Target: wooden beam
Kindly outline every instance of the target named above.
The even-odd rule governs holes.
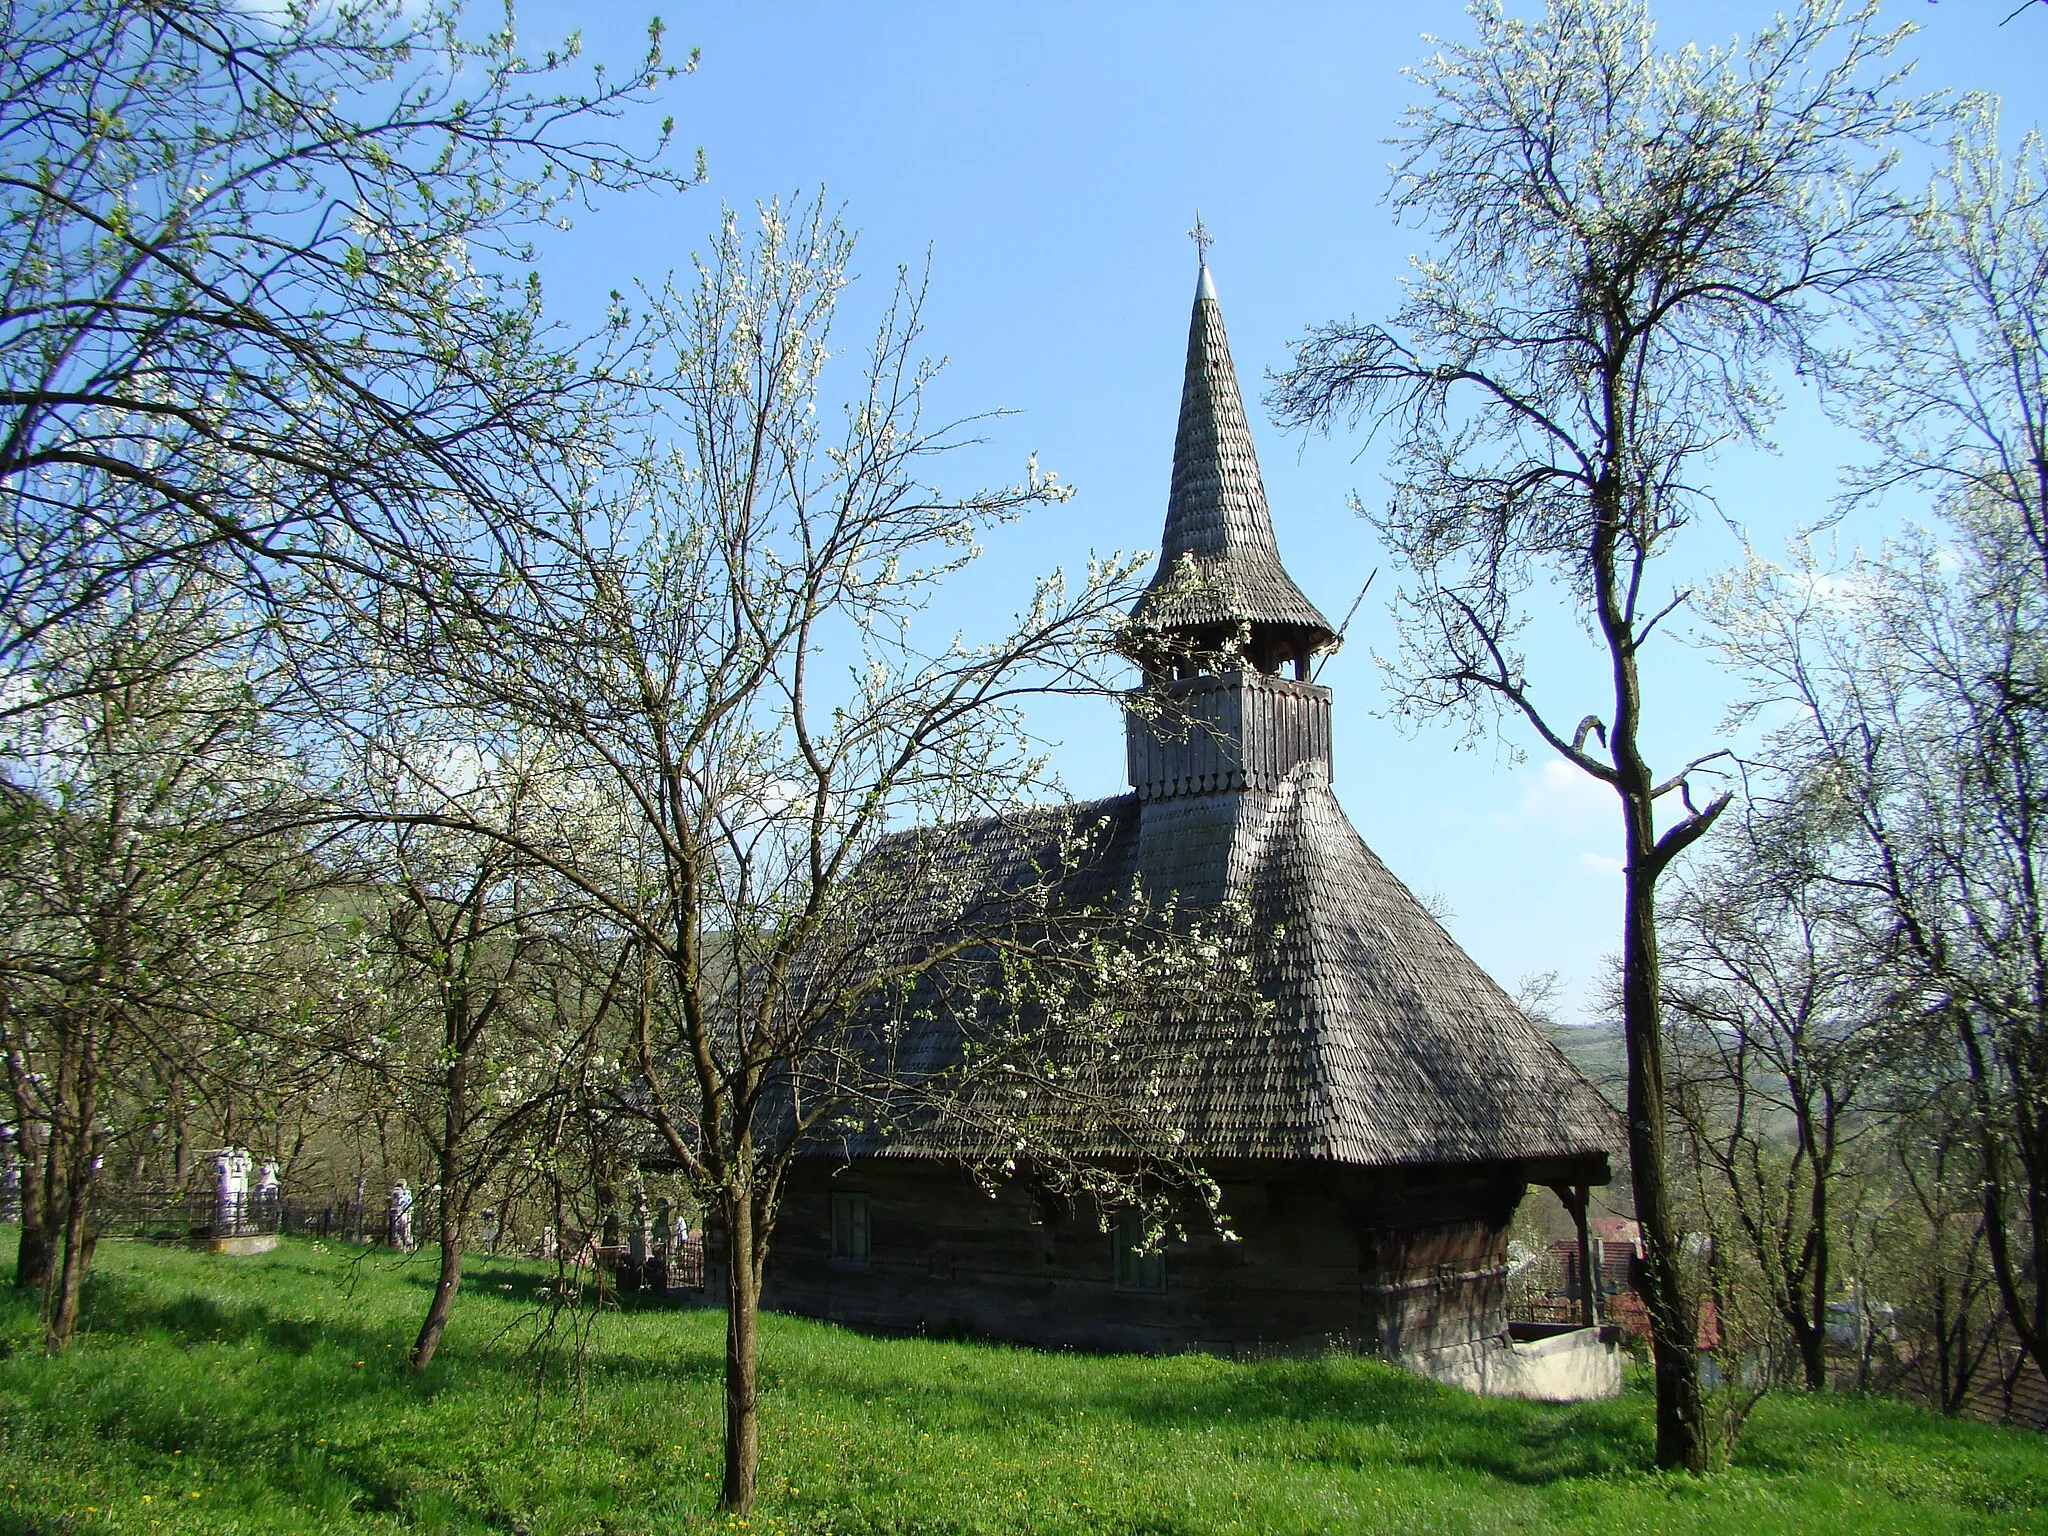
[[[1580,1319],[1582,1326],[1589,1328],[1598,1327],[1598,1284],[1589,1227],[1589,1203],[1590,1189],[1588,1185],[1559,1183],[1550,1186],[1573,1219],[1578,1243],[1580,1266]]]

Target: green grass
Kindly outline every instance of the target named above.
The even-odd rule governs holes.
[[[764,1326],[764,1475],[752,1532],[923,1533],[1659,1532],[2004,1533],[2048,1530],[2048,1443],[2025,1433],[1943,1420],[1888,1402],[1783,1397],[1759,1408],[1731,1471],[1700,1479],[1649,1472],[1649,1400],[1640,1390],[1611,1403],[1556,1407],[1479,1400],[1352,1358],[1236,1365],[1205,1358],[1091,1358],[931,1341],[876,1341],[800,1320],[769,1318]],[[269,1257],[233,1260],[122,1242],[103,1246],[85,1336],[62,1360],[42,1356],[32,1310],[13,1296],[0,1304],[0,1533],[362,1531],[489,1531],[547,1536],[738,1529],[715,1512],[723,1319],[716,1313],[628,1312],[603,1318],[582,1392],[537,1384],[520,1353],[540,1268],[487,1261],[473,1270],[439,1362],[419,1381],[403,1365],[431,1277],[427,1263],[290,1242]]]

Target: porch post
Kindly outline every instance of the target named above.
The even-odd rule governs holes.
[[[1589,1219],[1590,1186],[1582,1185],[1574,1187],[1575,1198],[1572,1209],[1578,1237],[1582,1283],[1581,1320],[1584,1327],[1593,1328],[1598,1326],[1598,1293],[1597,1254],[1590,1240]]]
[[[1551,1186],[1573,1219],[1578,1245],[1581,1288],[1580,1301],[1580,1324],[1586,1328],[1598,1327],[1598,1282],[1596,1272],[1596,1256],[1590,1239],[1589,1218],[1590,1185],[1559,1184]]]

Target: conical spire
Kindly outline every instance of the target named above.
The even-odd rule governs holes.
[[[1257,638],[1302,658],[1329,647],[1336,637],[1325,618],[1300,592],[1281,564],[1256,457],[1212,280],[1203,261],[1195,295],[1167,513],[1158,568],[1132,615],[1142,629],[1168,634],[1179,644],[1197,645],[1248,624]]]

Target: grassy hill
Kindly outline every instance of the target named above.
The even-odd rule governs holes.
[[[1584,1075],[1617,1107],[1625,1101],[1627,1060],[1626,1045],[1619,1025],[1608,1021],[1581,1025],[1555,1025],[1549,1032],[1552,1040]]]
[[[764,1496],[750,1533],[944,1533],[1641,1532],[2010,1533],[2048,1530],[2048,1443],[2020,1432],[1942,1420],[1892,1403],[1779,1397],[1759,1408],[1731,1471],[1702,1479],[1651,1473],[1647,1395],[1570,1408],[1481,1401],[1354,1358],[1236,1365],[1205,1358],[1097,1358],[918,1340],[876,1341],[796,1319],[766,1322]],[[263,1259],[217,1259],[172,1249],[106,1244],[86,1335],[62,1360],[40,1354],[32,1306],[8,1295],[0,1310],[0,1533],[421,1531],[565,1536],[742,1529],[715,1514],[722,1317],[708,1312],[630,1311],[600,1318],[580,1388],[558,1373],[540,1383],[533,1345],[540,1266],[487,1262],[478,1267],[435,1368],[415,1381],[402,1362],[432,1277],[427,1262],[292,1242]]]

